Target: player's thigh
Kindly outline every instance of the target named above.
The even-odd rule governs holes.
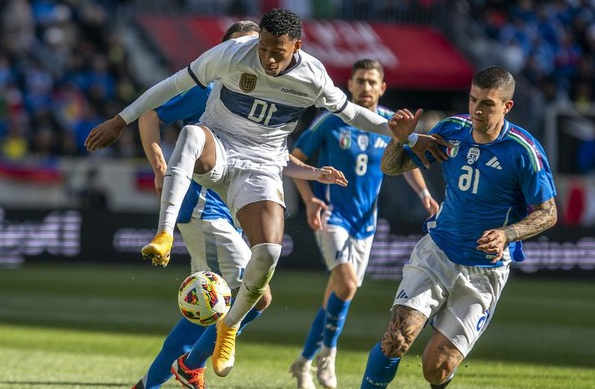
[[[449,290],[448,304],[443,307],[436,315],[432,323],[434,327],[450,340],[464,356],[468,355],[480,337],[486,330],[495,312],[497,304],[508,278],[510,258],[505,258],[506,265],[500,268],[465,267],[456,264],[454,268],[458,271],[459,275],[456,281]]]
[[[195,164],[195,172],[192,179],[201,185],[214,190],[220,195],[223,200],[227,202],[226,198],[229,184],[228,175],[228,159],[225,146],[219,138],[214,135],[206,126],[194,126],[201,129],[205,132],[207,139],[204,150],[202,154]]]
[[[178,227],[182,233],[190,254],[192,271],[210,270],[222,275],[232,289],[239,288],[244,270],[251,256],[251,251],[239,232],[230,224],[228,220],[223,218],[208,220],[193,218],[191,223],[178,224]]]
[[[257,169],[248,168],[233,172],[228,192],[228,205],[239,221],[241,226],[249,240],[251,246],[261,243],[272,243],[281,244],[283,239],[285,208],[283,186],[281,171],[278,167],[268,167],[261,166]]]
[[[325,264],[328,270],[331,271],[331,280],[337,279],[336,282],[347,281],[354,281],[357,287],[361,286],[364,278],[370,255],[373,240],[373,236],[360,239],[352,237],[344,227],[336,225],[324,224],[322,231],[315,232],[315,236]]]
[[[441,282],[445,277],[442,264],[450,262],[433,241],[429,235],[425,235],[417,244],[414,248],[410,258],[403,267],[403,277],[396,293],[393,305],[395,306],[400,305],[409,307],[421,312],[427,318],[432,317],[446,302],[448,295],[447,287]]]

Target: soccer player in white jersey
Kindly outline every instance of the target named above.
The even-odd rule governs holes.
[[[344,172],[349,185],[338,190],[323,184],[312,187],[305,180],[294,180],[305,204],[308,224],[315,232],[317,242],[326,266],[330,273],[321,308],[315,317],[300,355],[291,366],[290,371],[297,380],[297,387],[301,389],[315,389],[311,371],[312,360],[318,352],[316,376],[324,388],[336,388],[335,360],[337,351],[337,342],[343,328],[351,302],[362,283],[372,247],[373,237],[376,229],[377,199],[384,176],[380,169],[381,158],[390,137],[363,131],[343,122],[340,118],[325,111],[299,137],[291,153],[304,162],[317,153],[321,165],[331,164]],[[394,112],[378,105],[379,100],[386,90],[382,65],[376,60],[364,59],[353,63],[351,77],[348,81],[348,89],[352,97],[351,101],[389,119]],[[431,215],[438,210],[438,205],[429,192],[422,174],[418,168],[404,173],[406,179]]]
[[[239,287],[244,269],[250,257],[250,249],[234,225],[229,209],[215,192],[193,181],[184,199],[177,220],[177,224],[191,257],[191,271],[210,270],[222,275],[232,289],[236,292]],[[203,113],[213,86],[209,85],[205,88],[195,87],[171,99],[160,107],[145,113],[139,118],[139,129],[144,150],[155,174],[155,186],[159,195],[162,191],[163,179],[167,165],[160,144],[160,123],[170,124],[180,119],[185,125],[198,122]],[[172,370],[172,365],[180,356],[189,351],[196,342],[200,342],[196,352],[191,356],[200,366],[195,372],[195,382],[191,383],[197,388],[205,388],[204,375],[206,362],[213,350],[215,337],[215,327],[205,327],[194,324],[182,318],[171,331],[165,340],[163,346],[143,378],[132,389],[156,389],[166,382],[177,369]],[[258,35],[259,25],[251,21],[240,21],[231,25],[224,35],[223,41],[249,35]],[[254,319],[258,318],[272,300],[269,287],[255,306],[242,321],[240,331]],[[322,167],[322,171],[333,171],[332,167]],[[329,182],[325,177],[321,177],[324,181]]]
[[[418,243],[403,270],[403,278],[396,294],[390,321],[382,340],[371,349],[361,385],[362,389],[386,387],[395,377],[400,359],[410,347],[428,320],[435,329],[423,352],[422,363],[423,375],[433,389],[444,389],[451,381],[457,368],[472,349],[489,324],[499,298],[508,278],[511,261],[523,261],[522,240],[532,237],[553,226],[557,222],[556,191],[551,171],[542,146],[525,130],[506,120],[505,115],[512,109],[515,80],[507,70],[499,67],[487,67],[474,76],[469,95],[469,114],[453,116],[436,124],[429,134],[448,142],[448,160],[441,163],[446,186],[446,197],[437,214],[426,222],[428,233]],[[395,137],[386,148],[381,169],[387,174],[399,174],[421,165],[421,161],[401,143],[414,128],[421,114],[399,109],[395,116]]]
[[[201,270],[209,270],[221,274],[234,291],[239,287],[244,269],[250,256],[250,249],[235,226],[228,208],[216,193],[192,181],[184,199],[177,220],[177,226],[181,233],[191,258],[191,273]],[[160,145],[160,123],[169,124],[179,120],[186,124],[197,123],[204,112],[207,100],[212,90],[212,84],[205,88],[195,87],[184,93],[173,98],[161,106],[145,113],[139,119],[139,129],[144,151],[154,171],[156,191],[161,194],[167,164]],[[132,389],[157,389],[171,377],[172,364],[182,355],[190,350],[197,341],[201,341],[201,353],[192,356],[197,359],[201,358],[200,366],[195,375],[197,378],[193,385],[198,388],[206,387],[204,380],[205,365],[212,352],[215,335],[215,327],[202,327],[182,318],[174,327],[166,338],[160,351],[143,377]],[[231,25],[224,35],[223,41],[247,35],[258,35],[259,28],[256,23],[249,21],[240,21]],[[267,308],[272,300],[269,288],[242,322],[241,328],[260,316],[263,310]]]
[[[248,238],[251,254],[237,297],[228,314],[217,325],[217,338],[212,359],[214,372],[220,376],[229,375],[234,363],[236,333],[242,320],[258,300],[268,285],[280,256],[284,227],[284,202],[282,174],[288,159],[287,138],[295,127],[299,118],[308,107],[315,106],[329,110],[358,128],[391,136],[391,127],[386,119],[349,101],[345,93],[335,86],[320,61],[301,50],[301,19],[291,11],[274,9],[265,14],[260,23],[261,32],[258,38],[246,37],[224,42],[205,52],[187,67],[149,89],[120,113],[92,130],[86,140],[87,150],[93,151],[110,145],[116,140],[124,127],[145,112],[158,106],[174,96],[196,85],[203,87],[217,80],[200,123],[195,126],[186,126],[182,129],[165,175],[158,229],[154,240],[142,249],[143,256],[160,265],[168,264],[173,238],[173,229],[183,198],[192,179],[217,192],[226,203]],[[429,136],[412,133],[407,139],[415,153],[425,160],[427,151],[439,159],[447,159],[440,147],[441,141]]]

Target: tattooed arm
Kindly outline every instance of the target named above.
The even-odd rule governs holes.
[[[398,142],[393,138],[386,147],[381,162],[381,170],[384,174],[391,175],[399,175],[407,171],[417,168],[415,164],[403,149],[403,144]]]
[[[554,226],[557,221],[557,209],[554,198],[533,206],[534,211],[521,221],[504,227],[485,231],[479,239],[477,249],[491,254],[495,254],[496,258],[491,262],[497,262],[502,256],[504,250],[508,245],[509,242],[518,241],[532,237]]]
[[[554,226],[557,221],[557,209],[554,198],[552,198],[541,204],[533,206],[534,211],[528,215],[525,219],[511,225],[502,228],[507,238],[508,242],[516,241],[526,239],[534,236]]]

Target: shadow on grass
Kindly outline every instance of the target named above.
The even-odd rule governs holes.
[[[40,386],[41,387],[66,387],[64,388],[73,387],[121,387],[124,385],[121,383],[111,383],[89,382],[74,382],[58,381],[54,382],[40,381],[0,381],[0,384],[11,385],[15,385],[15,388],[20,388],[29,386],[34,387]]]

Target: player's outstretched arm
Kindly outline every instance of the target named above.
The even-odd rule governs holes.
[[[322,229],[322,215],[327,211],[328,207],[324,201],[315,196],[310,185],[305,176],[294,176],[294,182],[299,193],[306,207],[306,216],[307,222],[312,230],[317,231]],[[309,165],[304,163],[308,158],[300,149],[295,148],[290,155],[290,161],[288,167],[284,170],[287,172],[291,165],[304,167]],[[332,180],[333,175],[344,183],[342,186],[346,186],[347,182],[342,172],[330,167],[324,167],[318,169],[322,175],[323,180],[317,179],[319,182],[331,184],[335,182],[325,182],[324,179],[325,172],[329,172],[329,176]]]
[[[126,124],[125,120],[119,115],[117,115],[112,118],[97,126],[90,132],[85,141],[85,145],[88,151],[95,151],[109,146],[115,142],[120,136]]]
[[[427,188],[426,182],[420,169],[419,168],[408,171],[403,174],[410,187],[417,193],[424,207],[429,213],[431,215],[435,214],[438,210],[439,206]]]
[[[404,144],[397,141],[393,138],[386,147],[381,160],[381,171],[387,175],[399,175],[407,171],[417,168],[415,164],[403,149]]]
[[[557,207],[553,198],[540,204],[531,206],[534,210],[527,217],[516,223],[500,228],[485,231],[479,239],[477,249],[497,256],[491,262],[496,262],[502,258],[503,252],[510,242],[526,239],[535,236],[552,227],[557,223]]]
[[[426,155],[427,151],[439,162],[446,161],[448,157],[439,146],[449,147],[448,143],[438,136],[433,136],[415,133],[414,131],[423,112],[423,109],[418,109],[414,114],[407,109],[399,109],[388,122],[388,124],[393,136],[399,143],[408,144],[410,148],[420,159],[426,168],[431,167]]]
[[[163,184],[164,175],[167,168],[167,164],[160,144],[161,140],[160,131],[160,119],[155,110],[150,110],[140,116],[138,123],[141,142],[146,156],[154,171],[154,182],[157,193],[161,195]]]
[[[343,173],[331,166],[326,166],[319,168],[314,167],[303,162],[294,156],[290,154],[288,164],[284,170],[284,175],[296,179],[312,181],[318,181],[325,184],[336,184],[345,187],[348,183]]]

